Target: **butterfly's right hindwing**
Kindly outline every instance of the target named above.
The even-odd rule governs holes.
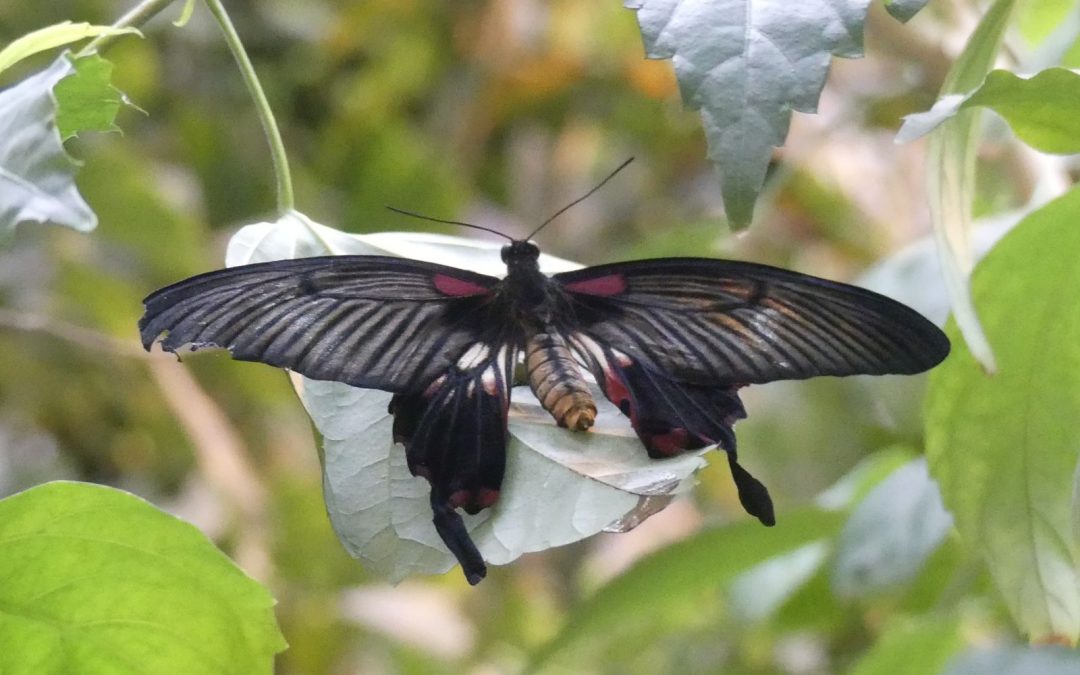
[[[445,372],[420,393],[396,395],[391,401],[390,412],[394,414],[394,438],[405,446],[410,472],[425,478],[431,484],[431,501],[436,529],[446,545],[458,560],[470,584],[478,583],[486,574],[485,564],[467,532],[457,507],[474,514],[494,504],[498,498],[505,468],[507,440],[507,418],[514,365],[518,357],[518,349],[514,344],[476,342]]]

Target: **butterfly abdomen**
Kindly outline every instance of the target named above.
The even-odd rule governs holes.
[[[577,364],[563,338],[556,333],[537,333],[528,340],[525,351],[525,360],[530,387],[544,408],[555,418],[559,425],[574,430],[586,430],[593,425],[596,415],[596,406]]]

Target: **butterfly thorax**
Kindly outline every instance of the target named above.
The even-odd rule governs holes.
[[[516,241],[502,249],[502,259],[507,265],[507,273],[497,293],[500,301],[508,305],[518,332],[524,344],[524,357],[529,384],[543,407],[555,418],[559,425],[575,430],[586,430],[593,425],[596,414],[596,406],[578,365],[563,336],[556,330],[552,320],[565,302],[562,290],[540,271],[538,263],[539,249],[529,242]]]

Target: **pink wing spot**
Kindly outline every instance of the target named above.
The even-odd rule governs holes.
[[[651,448],[663,456],[672,456],[678,454],[687,449],[691,444],[691,436],[685,429],[679,428],[674,428],[666,433],[653,436],[649,439]]]
[[[443,274],[435,274],[433,278],[433,284],[437,290],[445,295],[456,297],[464,297],[488,294],[490,289],[482,285]]]
[[[612,296],[620,294],[626,291],[627,285],[625,278],[622,274],[613,274],[570,283],[565,285],[566,289],[572,292],[597,296]]]

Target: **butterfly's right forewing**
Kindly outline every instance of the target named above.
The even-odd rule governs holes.
[[[163,334],[162,348],[172,352],[189,343],[195,347],[214,346],[228,349],[234,358],[289,368],[314,379],[339,381],[356,386],[398,392],[422,389],[441,374],[490,324],[485,313],[496,278],[444,266],[396,258],[373,256],[334,256],[276,261],[227,269],[190,278],[154,293],[144,300],[146,310],[139,327],[146,348]]]

